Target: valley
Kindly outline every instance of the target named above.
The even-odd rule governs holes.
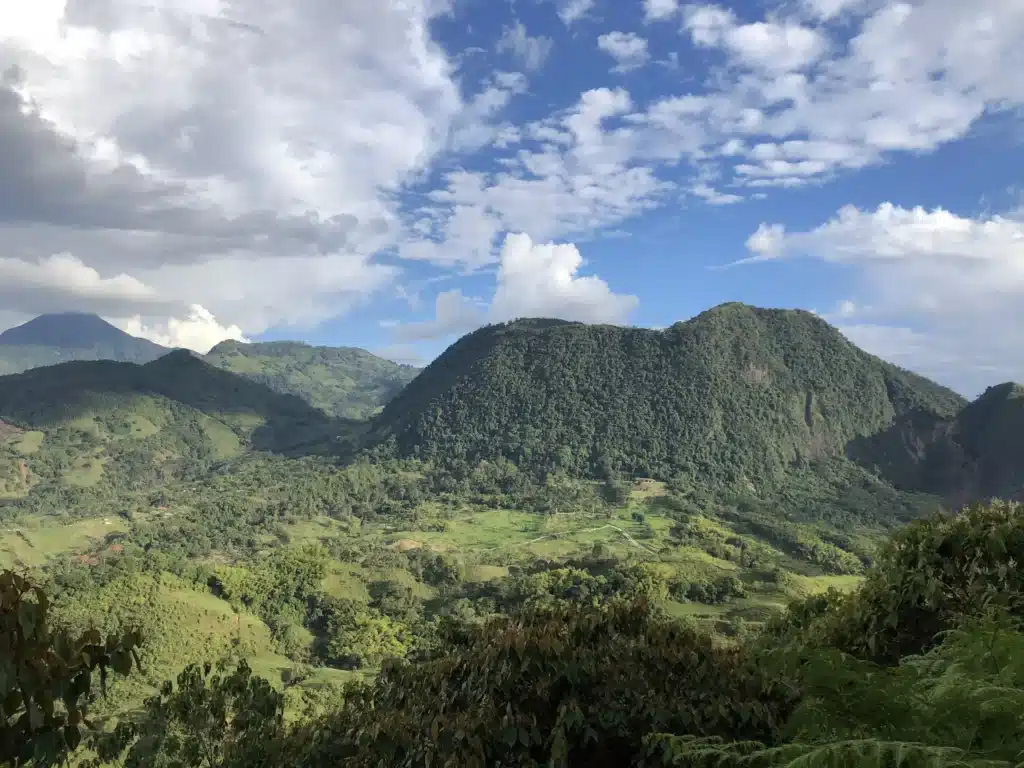
[[[53,625],[75,635],[96,629],[105,636],[140,627],[139,670],[110,680],[108,695],[92,701],[93,718],[109,735],[154,716],[163,683],[207,662],[229,670],[243,660],[294,732],[287,745],[315,765],[328,758],[303,737],[303,726],[367,695],[385,702],[395,660],[406,659],[409,691],[434,689],[415,672],[459,657],[471,669],[505,622],[555,621],[555,636],[577,621],[615,621],[621,606],[646,605],[638,626],[644,648],[659,648],[658,632],[690,632],[736,654],[796,621],[793,607],[867,600],[894,553],[885,543],[925,519],[944,532],[951,510],[993,498],[1020,499],[1024,490],[1024,390],[1013,384],[995,386],[974,401],[865,353],[811,314],[727,304],[661,331],[529,319],[480,329],[462,338],[422,372],[354,349],[225,342],[203,357],[181,350],[137,350],[104,327],[73,342],[83,358],[51,365],[73,353],[40,342],[67,341],[51,317],[43,326],[49,336],[0,344],[0,360],[37,362],[0,378],[0,569],[21,573],[47,591]],[[125,736],[139,766],[171,749]],[[102,738],[76,756],[83,766],[104,757]],[[378,765],[376,753],[354,751],[344,764]],[[1021,531],[1019,517],[998,507],[973,514],[1009,514],[1006,530]],[[404,766],[426,755],[407,743]]]

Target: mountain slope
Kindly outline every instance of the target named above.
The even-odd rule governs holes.
[[[95,315],[79,313],[44,314],[24,324],[0,333],[0,375],[22,372],[29,369],[77,360],[111,360],[125,362],[145,363],[167,353],[168,349],[147,340],[129,335]]]
[[[982,498],[1024,499],[1024,387],[1014,383],[1004,383],[990,388],[952,418],[939,418],[932,414],[916,411],[906,414],[885,431],[851,444],[849,455],[862,464],[876,469],[878,474],[898,488],[915,491],[922,490],[942,494],[956,504]]]
[[[758,309],[740,304],[726,304],[662,331],[540,320],[524,320],[480,329],[455,343],[388,404],[373,425],[376,439],[390,443],[399,454],[473,461],[503,457],[534,468],[560,467],[577,474],[599,474],[606,468],[661,477],[684,475],[697,484],[766,487],[778,483],[789,469],[828,455],[842,455],[849,441],[883,431],[902,415],[917,411],[948,419],[965,404],[957,394],[863,352],[821,319],[808,312]]]
[[[211,463],[233,457],[248,450],[287,451],[299,445],[329,437],[336,427],[324,414],[296,396],[277,394],[264,385],[213,367],[185,351],[177,351],[144,365],[106,361],[80,361],[42,368],[0,378],[0,495],[21,496],[37,484],[84,486],[109,484],[117,488],[143,489],[157,487],[173,477],[184,477]]]
[[[226,341],[214,347],[204,358],[209,364],[261,383],[278,392],[297,395],[331,416],[349,418],[369,418],[418,374],[419,369],[385,360],[361,349],[346,347],[319,347],[296,342],[245,343]]]

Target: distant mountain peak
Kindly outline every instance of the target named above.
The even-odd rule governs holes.
[[[86,349],[94,347],[98,344],[125,343],[153,349],[165,349],[153,342],[130,335],[95,314],[76,312],[63,312],[43,314],[23,324],[0,333],[0,345],[15,346],[61,347],[67,349]]]
[[[0,333],[0,375],[16,373],[31,369],[79,360],[110,360],[120,362],[146,363],[164,354],[169,350],[151,341],[128,334],[95,314],[76,312],[60,312],[41,315],[23,324]]]

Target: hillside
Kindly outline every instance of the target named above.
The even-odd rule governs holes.
[[[391,443],[399,454],[468,462],[504,457],[526,468],[562,468],[574,474],[596,476],[610,468],[634,475],[689,478],[694,485],[759,489],[776,485],[789,470],[828,456],[841,456],[852,441],[881,432],[912,412],[938,419],[952,418],[966,403],[953,392],[863,352],[816,315],[800,311],[758,309],[740,304],[725,304],[661,331],[542,320],[524,320],[482,328],[455,343],[385,407],[373,426],[376,439]]]
[[[943,495],[956,503],[982,498],[1024,499],[1024,386],[1012,383],[1004,383],[990,388],[952,418],[938,418],[932,414],[915,412],[904,415],[887,430],[851,445],[850,455],[864,465],[872,464],[881,476],[898,488],[914,491],[925,490]]]
[[[94,315],[79,313],[44,314],[24,324],[0,333],[0,375],[16,373],[39,367],[79,360],[109,360],[140,363],[149,362],[167,353],[168,349],[147,340],[131,336]]]
[[[275,391],[298,396],[331,416],[356,419],[370,417],[417,375],[419,369],[385,360],[359,348],[313,346],[297,342],[244,343],[228,341],[216,345],[204,358],[209,364],[261,383]]]
[[[334,429],[325,415],[296,396],[278,394],[263,385],[213,367],[185,351],[175,351],[145,365],[107,361],[80,361],[42,368],[0,378],[0,492],[0,497],[20,497],[36,486],[109,487],[110,491],[159,487],[178,477],[189,476],[214,462],[242,454],[248,449],[280,451],[329,435]]]

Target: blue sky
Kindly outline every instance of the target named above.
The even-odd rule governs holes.
[[[1017,0],[915,0],[800,0],[690,4],[674,0],[405,0],[363,4],[300,0],[286,6],[207,0],[69,2],[0,10],[0,63],[12,73],[0,95],[0,146],[20,148],[0,201],[7,253],[0,254],[0,326],[58,308],[97,311],[133,333],[202,350],[221,338],[280,339],[362,346],[401,361],[427,362],[458,336],[483,323],[533,314],[661,328],[725,301],[816,310],[864,348],[972,394],[997,381],[1024,378],[1024,358],[1014,333],[1024,325],[1024,54],[1024,5]]]

